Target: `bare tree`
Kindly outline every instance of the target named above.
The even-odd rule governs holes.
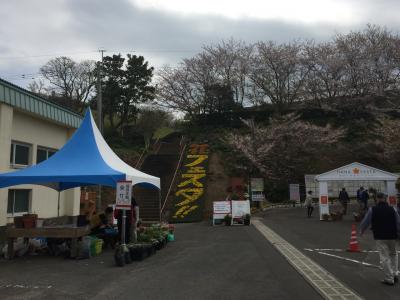
[[[304,55],[303,46],[296,42],[289,44],[277,44],[271,41],[269,42],[258,42],[256,45],[256,52],[252,59],[252,68],[250,77],[256,91],[254,100],[257,102],[270,102],[277,106],[279,111],[286,106],[302,99],[301,90],[303,88],[305,79],[309,72],[309,67],[304,60]]]
[[[44,81],[41,79],[37,79],[39,80],[35,80],[28,84],[28,90],[40,96],[45,96],[47,93],[46,87]]]
[[[221,85],[227,86],[231,87],[235,103],[242,107],[247,97],[248,91],[248,77],[250,70],[250,58],[253,51],[253,46],[248,46],[242,41],[235,41],[234,39],[230,39],[214,46],[204,46],[203,48],[206,54],[209,58],[219,80]]]
[[[393,34],[385,28],[373,25],[368,25],[364,31],[352,32],[345,35],[337,35],[335,38],[335,43],[341,56],[343,56],[345,62],[346,84],[347,90],[349,95],[383,95],[385,90],[390,89],[397,88],[400,73],[399,64],[400,60],[399,37]]]
[[[397,88],[398,81],[400,73],[400,48],[399,50],[400,42],[399,37],[393,34],[385,28],[374,25],[367,25],[367,28],[361,33],[364,37],[365,45],[364,45],[368,63],[368,67],[371,85],[373,86],[375,94],[383,95],[385,90],[390,89]]]
[[[320,44],[307,44],[305,50],[307,57],[306,61],[309,66],[310,72],[309,72],[304,86],[305,92],[308,96],[306,97],[315,101],[321,107],[321,99],[331,99],[335,97],[343,95],[343,83],[345,74],[344,61],[334,44],[330,43],[322,43]]]
[[[193,79],[188,71],[188,67],[184,64],[174,68],[165,65],[158,73],[158,83],[156,86],[157,104],[166,108],[186,113],[190,116],[200,114],[204,95],[198,86],[198,85]]]
[[[320,106],[325,100],[343,96],[353,98],[357,96],[374,95],[382,95],[388,91],[398,91],[400,71],[400,37],[379,26],[368,25],[365,30],[336,35],[331,42],[324,43],[296,42],[279,44],[271,41],[265,42],[261,41],[253,45],[248,45],[241,41],[229,40],[216,45],[204,46],[201,53],[192,58],[186,59],[176,68],[165,67],[159,72],[158,97],[159,102],[167,107],[185,112],[191,115],[197,115],[213,113],[216,103],[215,91],[230,91],[237,108],[250,104],[272,103],[280,112],[295,102],[312,100]],[[225,101],[228,105],[231,101]]]
[[[92,94],[95,83],[95,62],[89,60],[78,63],[67,57],[57,57],[48,62],[40,68],[40,74],[50,83],[49,90],[54,92],[57,96],[82,104],[86,103],[88,99]]]

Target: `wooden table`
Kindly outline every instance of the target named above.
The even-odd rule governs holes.
[[[56,227],[52,227],[30,228],[6,228],[6,235],[8,242],[8,256],[11,260],[14,256],[14,240],[19,237],[28,238],[35,238],[39,237],[50,238],[67,238],[71,239],[71,257],[77,257],[77,242],[78,238],[89,234],[91,230],[87,227],[58,226]]]

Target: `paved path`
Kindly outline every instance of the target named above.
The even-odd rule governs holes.
[[[393,287],[384,286],[379,282],[382,278],[382,272],[376,267],[380,265],[378,255],[375,251],[375,244],[370,231],[366,232],[365,236],[359,240],[362,250],[368,251],[361,253],[351,253],[344,251],[348,246],[351,234],[351,225],[355,222],[351,214],[347,215],[343,221],[331,222],[325,222],[319,221],[318,214],[318,210],[314,211],[314,216],[310,219],[306,218],[306,213],[305,208],[288,208],[286,209],[276,209],[268,211],[264,214],[263,222],[275,232],[324,268],[349,287],[354,290],[365,299],[400,299],[400,284]]]
[[[93,259],[76,261],[50,257],[33,257],[19,258],[13,261],[0,260],[0,299],[175,299],[318,299],[322,298],[253,226],[212,227],[205,223],[201,224],[183,224],[177,226],[176,241],[147,260],[120,268],[113,267],[111,251]]]
[[[324,269],[285,240],[264,224],[258,219],[253,221],[254,225],[264,236],[287,260],[325,299],[332,300],[342,299],[343,300],[361,300],[362,298],[353,291],[347,287],[331,274]]]

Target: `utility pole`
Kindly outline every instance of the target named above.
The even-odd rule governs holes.
[[[98,69],[97,67],[98,75],[97,80],[98,88],[97,103],[98,127],[101,133],[103,133],[102,114],[102,91],[101,80],[102,76],[103,60],[104,52],[107,51],[103,49],[99,49],[99,51],[101,54],[101,60],[98,64]]]
[[[102,113],[102,91],[101,80],[102,76],[103,60],[104,52],[107,50],[103,49],[98,49],[101,54],[101,60],[102,61],[98,62],[97,69],[98,73],[97,80],[98,91],[97,96],[97,121],[98,119],[97,125],[99,130],[101,134],[103,134]],[[97,213],[99,213],[102,207],[101,202],[101,185],[99,185],[98,188],[98,195],[97,199],[96,208]]]

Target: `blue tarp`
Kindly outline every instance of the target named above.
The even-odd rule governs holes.
[[[90,110],[88,110],[80,127],[62,149],[61,149],[48,159],[38,164],[18,171],[0,174],[0,188],[23,184],[34,184],[47,186],[59,191],[69,189],[74,187],[90,185],[101,185],[115,187],[117,182],[121,180],[132,180],[134,186],[136,184],[148,187],[160,187],[159,178],[143,173],[129,166],[119,159],[109,147],[104,140],[97,128],[92,117]]]

